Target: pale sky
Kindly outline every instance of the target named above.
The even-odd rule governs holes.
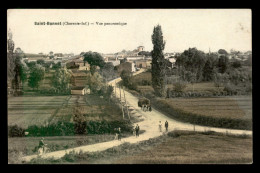
[[[7,23],[13,34],[13,39],[15,43],[15,48],[20,47],[25,53],[48,53],[52,51],[55,53],[71,53],[78,54],[83,51],[94,51],[102,53],[115,53],[124,50],[134,50],[140,45],[144,46],[146,51],[151,51],[153,47],[151,37],[155,25],[160,24],[162,28],[164,39],[166,43],[164,52],[181,52],[190,47],[195,47],[205,52],[212,51],[216,51],[220,49],[225,49],[229,52],[232,49],[243,51],[252,50],[251,39],[252,39],[251,24],[251,10],[247,9],[165,9],[79,9],[75,10],[69,9],[65,10],[55,9],[42,10],[36,9],[12,9],[7,11],[8,17]],[[94,25],[67,25],[63,26],[38,25],[34,25],[34,22],[86,22],[95,23]],[[123,26],[117,25],[108,26],[100,25],[96,25],[97,22],[113,22],[111,23],[119,22],[128,24]]]

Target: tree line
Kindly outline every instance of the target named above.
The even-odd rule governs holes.
[[[175,88],[178,88],[181,92],[183,89],[183,83],[188,82],[192,84],[197,82],[208,81],[213,81],[216,86],[224,86],[227,91],[232,90],[239,88],[248,92],[251,92],[252,88],[252,76],[251,72],[248,68],[242,67],[249,62],[242,63],[244,62],[238,60],[232,59],[232,61],[229,60],[227,51],[223,49],[219,49],[218,54],[212,53],[206,53],[196,48],[189,48],[179,55],[175,55],[176,63],[175,61],[176,68],[174,69],[170,68],[168,60],[164,57],[163,51],[166,43],[163,39],[163,35],[162,30],[160,25],[154,26],[152,37],[153,49],[151,53],[152,57],[152,67],[151,71],[152,75],[152,85],[157,96],[165,96],[167,89],[167,76],[172,75],[179,76],[178,81],[175,81]]]

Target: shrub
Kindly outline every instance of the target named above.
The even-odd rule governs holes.
[[[187,86],[188,85],[184,82],[177,82],[173,84],[174,89],[172,89],[176,92],[183,92],[184,90]]]
[[[17,126],[19,125],[11,125],[13,126],[8,126],[8,135],[11,137],[21,137],[25,136],[25,129],[24,129],[20,127]]]
[[[29,132],[29,136],[64,136],[64,135],[68,136],[77,134],[81,135],[82,134],[107,134],[114,133],[114,129],[120,127],[122,132],[131,132],[132,130],[132,125],[127,121],[108,121],[102,120],[104,121],[92,121],[72,122],[59,122],[51,124],[47,126],[38,126],[34,125],[30,126],[25,130]]]

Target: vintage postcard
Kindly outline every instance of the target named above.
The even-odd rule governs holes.
[[[8,164],[14,164],[249,164],[253,164],[252,125],[252,14],[250,9],[7,9],[7,71],[8,111],[7,120],[8,128]]]

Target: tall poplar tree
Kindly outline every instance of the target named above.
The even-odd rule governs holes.
[[[163,35],[160,24],[153,28],[155,29],[153,31],[152,37],[153,49],[151,53],[152,57],[152,85],[157,96],[163,96],[163,98],[166,94],[166,61],[164,57],[163,51],[165,47],[165,42],[163,39]]]

